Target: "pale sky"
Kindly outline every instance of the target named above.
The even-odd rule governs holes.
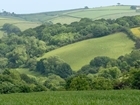
[[[91,7],[89,8],[104,6],[114,5],[118,3],[120,3],[126,5],[140,5],[140,0],[0,0],[0,11],[1,13],[2,9],[9,12],[14,12],[18,14],[29,13],[46,12],[51,11],[62,10],[78,8],[82,8],[86,6]]]

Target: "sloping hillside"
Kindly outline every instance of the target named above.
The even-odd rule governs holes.
[[[54,23],[66,23],[68,24],[74,21],[78,21],[82,18],[89,18],[93,19],[93,20],[102,18],[109,19],[114,19],[125,16],[129,16],[140,15],[140,13],[130,9],[130,6],[109,6],[105,7],[102,7],[86,9],[80,8],[82,9],[68,10],[70,11],[65,10],[67,11],[59,11],[47,13],[48,12],[40,14],[25,15],[21,15],[21,17],[23,17],[27,19],[27,21],[29,16],[30,18],[30,20],[35,21],[52,21]],[[36,18],[33,18],[33,16],[36,16]]]
[[[107,56],[112,58],[116,58],[120,56],[120,55],[124,55],[131,52],[133,47],[134,47],[134,42],[129,39],[126,34],[122,33],[118,33],[110,35],[109,35],[105,37],[91,39],[79,42],[65,46],[47,53],[39,59],[48,57],[53,56],[58,56],[65,61],[71,66],[73,70],[78,70],[84,65],[88,64],[90,60],[97,56]]]
[[[90,18],[94,20],[97,19],[105,18],[106,19],[114,19],[125,16],[129,16],[140,15],[140,12],[136,12],[136,10],[132,10],[131,11],[130,6],[117,6],[115,5],[113,6],[99,7],[86,9],[84,8],[75,9],[69,10],[58,11],[46,12],[41,13],[27,14],[17,14],[14,16],[12,16],[12,17],[28,21],[44,23],[46,22],[50,22],[50,21],[54,23],[62,23],[62,24],[66,23],[68,24],[75,21],[79,21],[82,18]]]
[[[19,27],[22,31],[29,28],[33,28],[40,25],[40,23],[27,21],[18,19],[10,18],[1,18],[0,16],[0,27],[1,27],[6,23],[14,24],[15,25]]]

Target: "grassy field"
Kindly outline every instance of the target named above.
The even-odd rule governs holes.
[[[140,27],[136,27],[138,28],[132,28],[131,30],[134,35],[139,38],[140,38]]]
[[[6,18],[5,17],[1,17],[0,20],[0,26],[6,22],[16,24],[16,25],[21,27],[22,30],[24,30],[28,28],[38,26],[38,23],[42,23],[41,24],[45,22],[52,21],[54,23],[70,24],[71,22],[78,21],[82,18],[90,18],[94,20],[103,18],[108,19],[114,19],[125,16],[129,16],[140,15],[140,12],[136,12],[135,10],[131,10],[130,7],[131,6],[107,6],[105,7],[100,7],[85,9],[84,8],[76,9],[67,10],[59,11],[45,12],[41,13],[25,14],[18,14],[14,17],[15,16],[10,16]],[[29,22],[30,20],[30,24]],[[8,18],[10,19],[7,19]],[[25,27],[26,26],[28,27]]]
[[[116,33],[116,34],[105,36],[107,37],[96,38],[83,41],[68,45],[57,49],[47,53],[39,59],[44,58],[46,58],[52,56],[58,56],[66,62],[71,66],[73,70],[78,70],[83,66],[89,63],[94,57],[99,56],[107,56],[112,58],[116,58],[120,56],[120,55],[124,55],[131,52],[134,46],[134,42],[129,39],[126,34],[122,33]]]
[[[26,93],[8,94],[4,94],[0,95],[0,104],[3,105],[139,105],[140,103],[140,91],[138,90],[121,90],[117,91],[113,90],[106,90],[104,91],[59,91],[49,92],[51,91],[46,92],[30,93]]]
[[[48,21],[52,21],[54,24],[57,23],[61,22],[61,24],[65,24],[65,23],[69,24],[75,21],[79,21],[80,19],[81,18],[76,18],[68,16],[60,16],[62,17],[58,17],[50,20]]]
[[[52,21],[54,23],[60,23],[64,24],[64,23],[68,24],[75,21],[79,21],[82,18],[89,18],[93,19],[93,20],[102,18],[109,19],[114,19],[125,16],[129,16],[140,15],[140,12],[136,12],[135,10],[131,10],[130,7],[131,6],[108,6],[104,7],[100,7],[85,9],[84,8],[68,10],[59,11],[45,12],[41,13],[27,14],[20,14],[19,13],[18,18],[20,18],[20,19],[34,22],[38,22],[43,23],[43,22]],[[16,18],[17,18],[17,17],[13,17]]]
[[[0,16],[0,27],[1,27],[6,23],[14,24],[15,25],[19,27],[22,31],[29,28],[33,28],[40,25],[40,23],[31,22],[22,20],[15,19],[9,18],[1,18]]]
[[[55,23],[57,22],[64,23],[68,23],[66,24],[70,23],[68,22],[79,21],[80,18],[89,18],[94,19],[92,20],[103,18],[108,19],[112,18],[110,19],[115,19],[123,16],[127,16],[140,15],[140,13],[136,13],[136,11],[135,10],[131,10],[130,7],[131,6],[109,6],[105,7],[100,7],[96,8],[84,9],[72,11],[62,13],[62,14],[57,16],[57,17],[50,20],[51,21]],[[64,17],[61,15],[66,15],[64,20],[63,20]],[[68,20],[69,21],[65,21],[67,18]]]
[[[123,16],[127,16],[140,15],[140,13],[138,13],[134,10],[132,10],[131,11],[130,6],[110,6],[106,7],[102,7],[89,9],[75,12],[67,13],[71,16],[73,16],[83,18],[88,17],[86,18],[97,19],[103,18],[108,19],[108,18],[115,19]]]

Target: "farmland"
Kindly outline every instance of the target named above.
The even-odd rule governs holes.
[[[30,21],[32,17],[33,16],[35,15],[38,16],[38,20],[48,21],[52,21],[54,23],[66,23],[68,24],[75,21],[79,21],[82,18],[89,18],[93,19],[93,20],[102,18],[109,19],[114,19],[125,16],[129,16],[140,15],[140,13],[138,13],[134,10],[132,10],[131,11],[130,6],[109,6],[105,7],[99,7],[87,9],[81,9],[73,10],[58,12],[51,12],[55,14],[52,16],[47,16],[49,15],[44,16],[47,18],[43,18],[41,15],[37,14],[32,14],[32,16],[28,15],[26,16],[30,16]]]
[[[0,27],[1,27],[6,23],[8,23],[13,24],[19,27],[22,31],[29,28],[33,28],[40,25],[40,23],[31,22],[23,20],[16,19],[10,18],[0,18]]]
[[[131,6],[109,6],[105,7],[101,7],[86,9],[77,10],[73,11],[65,12],[57,17],[54,18],[48,21],[52,21],[54,23],[60,22],[61,23],[69,23],[69,21],[73,22],[74,21],[78,21],[82,18],[90,18],[94,20],[103,18],[106,19],[114,19],[119,18],[125,16],[131,16],[140,15],[140,13],[136,12],[135,10],[131,10],[130,7]],[[63,19],[64,17],[70,20],[68,21],[63,21],[62,17]]]
[[[46,22],[50,22],[50,21],[54,23],[70,24],[71,22],[78,21],[82,18],[90,18],[94,20],[103,18],[106,19],[114,19],[125,16],[129,16],[140,15],[140,13],[130,9],[130,6],[108,6],[104,7],[100,7],[85,9],[84,8],[68,10],[59,11],[45,12],[41,13],[27,14],[18,14],[15,16],[4,16],[6,17],[0,16],[0,26],[1,26],[5,23],[9,23],[14,24],[20,28],[22,30],[28,29],[29,28],[33,28],[41,24]]]
[[[139,105],[140,101],[140,91],[138,90],[119,90],[121,91],[110,90],[102,91],[104,90],[97,91],[98,90],[94,91],[65,91],[46,92],[32,93],[28,93],[6,94],[1,94],[0,97],[0,101],[1,105]]]
[[[18,19],[22,19],[21,20],[34,22],[41,23],[48,22],[50,21],[54,23],[70,24],[71,22],[78,21],[82,18],[90,18],[94,20],[103,18],[106,19],[114,19],[125,16],[131,16],[140,15],[140,12],[136,12],[135,10],[131,10],[130,7],[131,6],[119,6],[114,5],[114,6],[99,7],[93,8],[94,7],[87,9],[82,8],[76,9],[66,10],[58,11],[54,11],[38,13],[28,14],[16,14],[18,15],[12,18]]]
[[[39,59],[48,57],[53,56],[58,56],[66,62],[71,66],[73,70],[78,70],[83,66],[90,62],[94,57],[99,56],[107,56],[112,58],[116,58],[120,56],[120,55],[124,55],[131,52],[133,47],[134,47],[134,42],[129,39],[126,35],[127,34],[121,33],[116,33],[116,34],[105,36],[107,37],[96,38],[87,40],[72,44],[65,46],[47,53]],[[84,60],[83,58],[84,56]]]

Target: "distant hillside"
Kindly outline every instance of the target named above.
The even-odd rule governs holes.
[[[103,7],[91,8],[87,9],[83,8],[68,10],[59,11],[45,12],[41,13],[27,14],[15,14],[9,17],[11,18],[15,18],[24,20],[28,21],[44,23],[46,22],[50,22],[50,21],[54,23],[62,23],[62,24],[66,23],[68,24],[75,21],[79,21],[82,18],[89,18],[93,19],[93,20],[102,18],[109,19],[114,19],[125,16],[129,16],[140,15],[140,12],[136,12],[136,10],[132,9],[131,10],[131,6],[118,6],[114,5],[116,6],[109,6]]]
[[[58,56],[65,61],[71,66],[73,70],[78,70],[83,66],[89,63],[94,57],[99,56],[107,56],[112,58],[116,58],[120,56],[120,55],[124,55],[131,52],[133,47],[134,47],[134,42],[127,37],[126,34],[122,33],[118,33],[104,37],[91,39],[79,42],[65,46],[47,53],[39,59],[44,58],[46,58],[52,56]]]
[[[13,18],[1,18],[0,16],[0,27],[1,27],[6,23],[14,24],[15,25],[19,27],[22,31],[29,28],[33,28],[39,26],[40,24],[41,23],[27,21],[19,19]]]

